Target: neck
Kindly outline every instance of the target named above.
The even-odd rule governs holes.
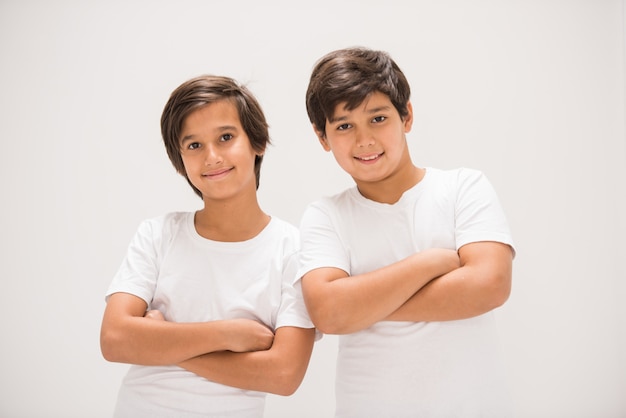
[[[379,181],[373,182],[357,182],[357,186],[360,193],[368,199],[381,203],[393,204],[399,201],[403,194],[421,181],[425,174],[425,170],[415,166],[411,163],[406,165],[403,169]]]
[[[261,210],[256,197],[256,192],[253,198],[222,201],[212,201],[205,198],[205,204],[203,209],[196,212],[194,222],[197,232],[205,238],[217,241],[234,242],[249,240],[259,234],[270,221],[270,217]]]

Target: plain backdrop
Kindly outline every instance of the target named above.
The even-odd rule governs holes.
[[[197,210],[202,204],[170,164],[160,139],[159,117],[170,92],[188,78],[205,73],[229,75],[248,85],[261,101],[271,126],[272,146],[266,154],[259,193],[265,211],[297,224],[307,203],[323,195],[334,194],[352,183],[317,142],[305,113],[304,94],[311,68],[319,56],[338,48],[359,45],[389,51],[410,79],[416,121],[408,139],[416,165],[446,168],[465,166],[483,170],[495,186],[507,214],[518,249],[511,298],[497,313],[518,418],[617,418],[626,416],[626,227],[625,52],[623,0],[343,1],[157,1],[1,0],[0,5],[0,194],[2,201],[0,223],[0,417],[110,417],[126,365],[105,362],[99,351],[99,331],[105,292],[140,221],[173,210]],[[326,336],[316,345],[305,381],[293,397],[269,396],[266,417],[332,417],[336,337]]]

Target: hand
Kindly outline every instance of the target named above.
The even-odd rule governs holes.
[[[228,321],[227,335],[229,350],[235,352],[239,352],[260,351],[270,349],[273,343],[274,335],[271,329],[261,323],[254,320],[246,319],[234,319]]]
[[[224,320],[226,330],[227,346],[229,351],[238,352],[260,351],[270,349],[273,343],[274,333],[268,327],[258,321],[247,319]],[[156,320],[165,321],[163,314],[158,310],[148,310],[144,315],[145,318]]]
[[[146,312],[144,315],[145,318],[149,318],[151,319],[165,321],[165,319],[162,313],[158,310],[148,310],[150,311],[146,311]]]

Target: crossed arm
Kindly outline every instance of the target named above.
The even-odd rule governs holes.
[[[512,250],[508,245],[495,242],[476,242],[461,247],[457,254],[454,250],[432,249],[416,253],[391,265],[364,274],[349,276],[345,271],[334,268],[321,268],[310,271],[302,278],[303,294],[312,320],[320,331],[331,334],[344,334],[359,331],[383,320],[408,321],[442,321],[468,318],[485,313],[504,303],[508,298],[511,286]]]
[[[304,377],[312,351],[315,332],[313,328],[307,329],[292,327],[282,327],[277,329],[272,347],[266,350],[237,353],[229,351],[222,351],[209,353],[181,362],[179,366],[215,382],[244,389],[268,392],[286,396],[293,394],[299,386]]]
[[[109,361],[146,365],[165,365],[176,364],[212,381],[236,387],[287,395],[295,391],[303,379],[311,354],[315,330],[290,327],[279,328],[275,334],[263,324],[252,320],[240,319],[194,323],[178,323],[165,321],[158,317],[144,317],[148,305],[141,299],[127,293],[115,293],[109,298],[103,319],[100,339],[103,356]]]

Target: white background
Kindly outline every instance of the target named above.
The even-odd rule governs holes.
[[[2,200],[0,270],[0,417],[110,417],[125,366],[102,360],[98,340],[104,293],[140,220],[170,211],[199,209],[201,202],[171,166],[160,139],[159,116],[170,92],[184,80],[203,73],[230,75],[247,84],[260,100],[270,123],[274,145],[267,152],[259,193],[265,211],[297,224],[306,203],[351,185],[351,181],[318,145],[305,113],[304,94],[311,68],[320,56],[336,48],[359,45],[390,51],[411,82],[416,121],[408,140],[417,165],[447,168],[466,166],[483,170],[495,185],[507,214],[518,249],[512,297],[497,313],[519,418],[626,417],[626,304],[625,233],[626,153],[624,99],[624,3],[618,0],[348,1],[155,1],[1,0],[0,5],[0,195]],[[334,406],[333,383],[336,338],[331,336],[317,343],[307,376],[297,394],[289,398],[269,396],[267,417],[330,417]]]

